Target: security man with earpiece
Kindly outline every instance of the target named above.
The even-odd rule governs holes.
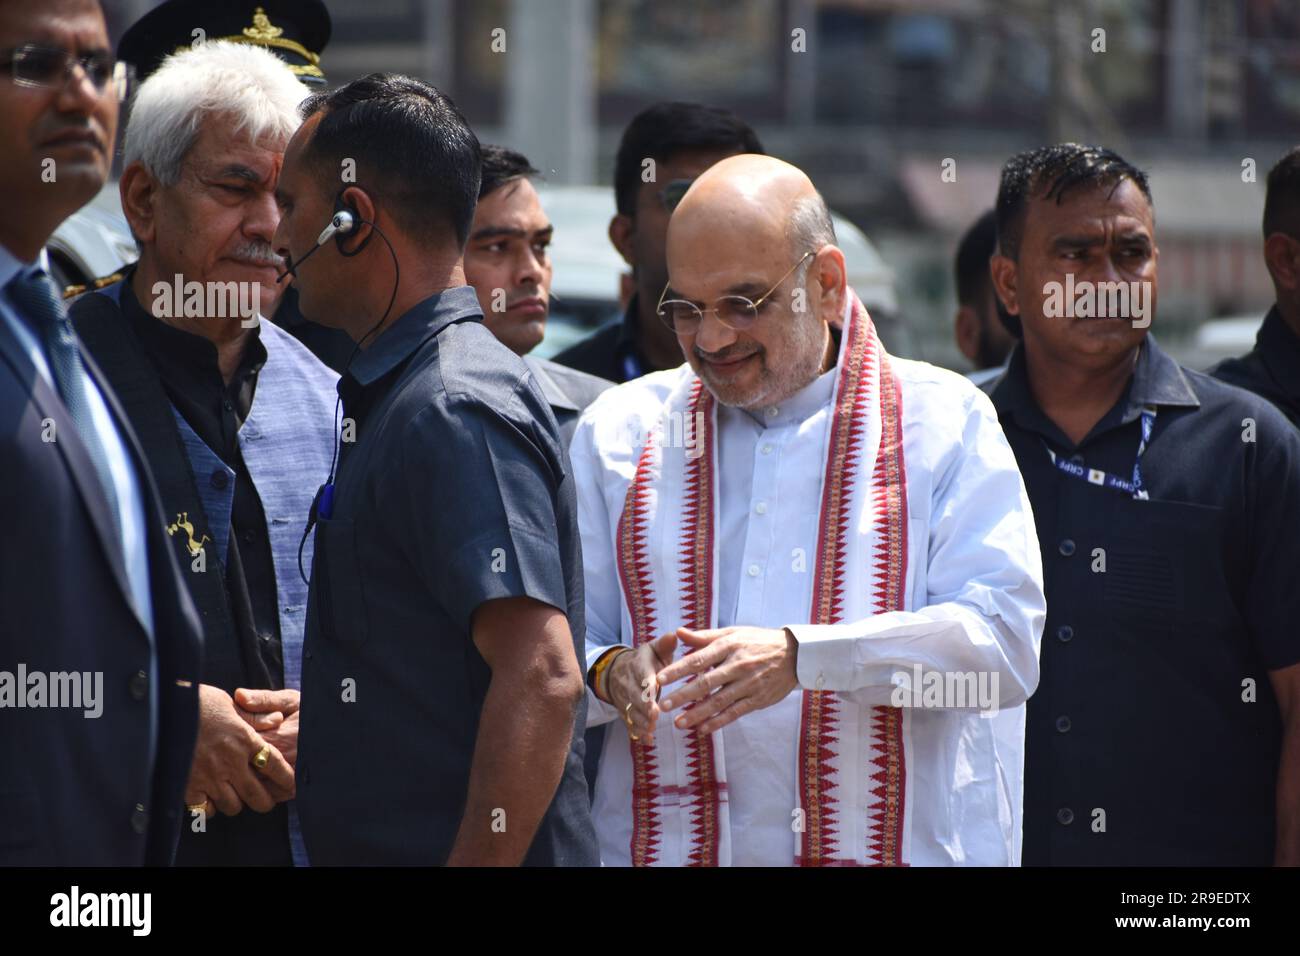
[[[462,259],[480,184],[480,144],[449,98],[409,77],[373,74],[303,104],[304,124],[288,145],[277,191],[283,216],[274,241],[295,279],[305,317],[348,332],[358,351],[338,385],[342,418],[337,465],[326,473],[310,517],[315,550],[307,617],[297,790],[307,848],[314,864],[595,865],[598,861],[583,772],[583,595],[574,485],[554,417],[526,365],[485,327],[474,289],[466,284]]]

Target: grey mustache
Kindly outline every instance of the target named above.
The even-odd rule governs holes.
[[[235,257],[260,265],[266,265],[279,268],[285,264],[283,258],[277,254],[272,246],[268,243],[253,243],[238,248],[235,253]]]

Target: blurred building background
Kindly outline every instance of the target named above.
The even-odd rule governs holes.
[[[335,84],[377,69],[413,72],[450,93],[484,140],[519,147],[558,184],[608,184],[621,128],[635,112],[657,99],[680,98],[731,107],[756,127],[770,151],[809,171],[833,208],[861,227],[895,271],[901,314],[912,329],[911,354],[955,367],[962,364],[952,342],[952,254],[961,231],[994,199],[1000,165],[1014,151],[1064,139],[1104,143],[1149,171],[1155,196],[1161,280],[1157,333],[1176,351],[1195,362],[1195,330],[1209,318],[1262,313],[1273,298],[1261,257],[1260,219],[1266,170],[1300,135],[1300,6],[1296,0],[561,0],[328,0],[335,28],[322,64]],[[118,0],[109,7],[115,33],[153,4],[149,0]],[[955,181],[941,176],[947,159],[955,161]]]

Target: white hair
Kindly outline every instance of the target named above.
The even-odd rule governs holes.
[[[179,181],[182,162],[199,133],[201,123],[211,114],[235,118],[235,133],[245,133],[253,142],[269,136],[287,140],[302,122],[297,108],[308,92],[285,63],[260,46],[212,40],[172,55],[142,84],[134,96],[126,128],[123,150],[125,166],[138,162],[165,186]]]
[[[836,243],[836,238],[832,218],[824,199],[819,192],[811,197],[804,197],[796,200],[790,210],[786,233],[796,252],[818,251],[826,245]]]

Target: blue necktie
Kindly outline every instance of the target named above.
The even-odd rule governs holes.
[[[21,316],[35,332],[43,346],[60,396],[70,415],[74,426],[92,461],[110,508],[119,552],[122,539],[121,511],[104,444],[94,425],[87,394],[88,378],[82,362],[77,340],[62,301],[49,277],[41,270],[33,270],[14,279],[8,287],[11,298],[18,305]]]

